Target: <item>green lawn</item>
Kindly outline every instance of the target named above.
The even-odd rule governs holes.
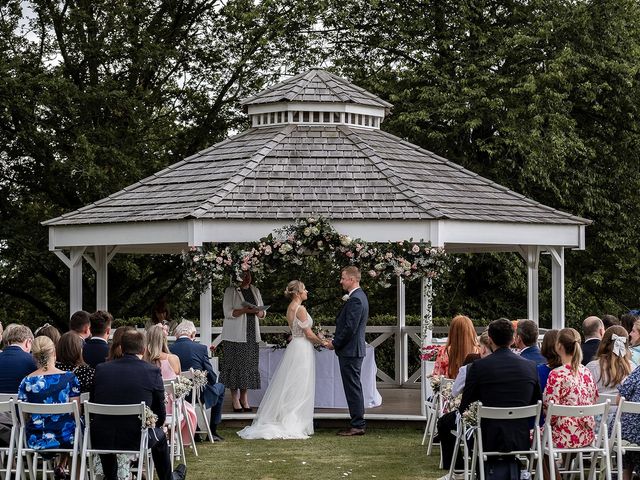
[[[417,426],[400,428],[371,427],[365,436],[344,438],[336,436],[337,429],[319,429],[314,436],[307,440],[242,440],[235,433],[238,429],[225,428],[219,430],[226,440],[222,443],[198,443],[199,457],[187,454],[187,480],[227,480],[328,479],[380,479],[427,480],[436,479],[446,473],[438,469],[438,449],[428,458],[426,454],[426,448],[420,445],[422,432]]]

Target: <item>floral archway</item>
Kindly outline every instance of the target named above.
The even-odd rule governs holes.
[[[204,291],[212,281],[227,278],[239,278],[243,271],[248,271],[259,278],[291,265],[302,265],[309,256],[320,256],[333,267],[338,269],[348,265],[357,266],[362,272],[386,288],[390,287],[394,276],[408,282],[423,279],[423,295],[430,307],[433,293],[431,281],[447,269],[447,255],[443,248],[432,247],[430,243],[411,239],[397,242],[379,243],[368,242],[361,239],[353,239],[337,232],[326,217],[298,218],[291,224],[273,232],[259,241],[251,244],[207,244],[202,247],[194,247],[182,254],[187,278],[198,292]],[[426,308],[421,327],[422,348],[431,343],[433,325],[431,308]]]

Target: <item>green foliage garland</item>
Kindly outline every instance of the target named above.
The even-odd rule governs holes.
[[[321,255],[333,269],[339,269],[347,265],[355,265],[364,273],[385,287],[389,287],[394,276],[410,281],[425,277],[434,278],[447,268],[445,249],[432,247],[429,242],[411,240],[380,244],[352,238],[338,233],[326,218],[320,217],[297,218],[294,223],[270,234],[255,244],[241,245],[209,244],[203,247],[195,247],[182,254],[187,278],[198,292],[203,291],[211,280],[219,280],[226,277],[239,279],[244,270],[259,278],[292,265],[302,265],[307,257]]]

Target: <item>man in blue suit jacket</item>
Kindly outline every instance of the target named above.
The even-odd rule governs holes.
[[[30,329],[23,325],[13,325],[4,332],[4,340],[7,346],[4,350],[0,352],[0,393],[6,393],[13,394],[17,396],[18,388],[23,378],[37,369],[33,356],[29,353],[31,349],[31,345],[34,337]],[[5,413],[0,413],[0,444],[4,446],[8,446],[10,441],[12,422],[11,417]]]
[[[111,326],[113,319],[112,315],[108,312],[104,311],[97,311],[90,315],[90,324],[91,338],[85,341],[83,348],[83,359],[89,365],[94,368],[99,364],[105,362],[109,352],[109,348],[108,339],[110,334]]]
[[[190,321],[184,320],[175,328],[176,341],[170,348],[171,352],[179,357],[182,371],[193,369],[206,371],[208,382],[203,391],[202,395],[206,408],[211,410],[210,425],[214,441],[223,441],[224,439],[217,432],[217,426],[221,423],[222,407],[225,388],[223,384],[217,382],[217,376],[214,371],[208,356],[208,350],[206,346],[195,342],[196,330],[195,325]]]
[[[104,362],[98,365],[95,372],[95,385],[90,400],[97,403],[119,405],[145,403],[158,417],[156,428],[149,434],[149,442],[156,471],[160,480],[183,480],[187,471],[184,465],[177,466],[176,471],[171,472],[170,454],[166,437],[161,429],[166,417],[164,384],[159,368],[141,359],[146,345],[143,332],[131,331],[124,334],[121,341],[123,357],[109,362]],[[138,450],[140,442],[140,420],[133,417],[94,416],[91,425],[91,440],[93,448],[109,450],[121,449],[130,450]],[[100,455],[106,480],[117,480],[117,463],[115,454]]]
[[[337,432],[342,436],[364,435],[365,431],[364,408],[364,399],[360,377],[362,363],[366,353],[365,332],[369,309],[368,298],[359,285],[361,275],[358,267],[350,266],[342,270],[340,283],[343,289],[348,292],[348,298],[337,316],[335,334],[333,339],[327,348],[334,349],[338,357],[343,385],[351,419],[351,428]]]
[[[512,323],[507,319],[502,318],[489,323],[488,333],[491,340],[496,347],[491,355],[473,362],[467,369],[467,375],[459,410],[461,414],[475,401],[480,401],[486,407],[518,407],[532,405],[542,398],[537,371],[535,364],[511,352],[509,348],[513,341],[514,333]],[[529,424],[530,419],[504,420],[495,420],[487,419],[482,421],[482,437],[485,450],[505,452],[528,449],[530,445]],[[490,460],[485,468],[497,468],[503,460]],[[514,458],[506,456],[504,465],[512,466],[517,469]],[[495,478],[510,478],[501,476]]]
[[[532,320],[524,319],[526,320],[518,320],[516,332],[515,343],[518,348],[521,349],[520,354],[521,357],[532,361],[538,364],[547,364],[547,359],[542,355],[537,343],[539,330],[537,324]]]
[[[12,325],[4,334],[4,341],[8,345],[0,354],[0,393],[8,393],[17,394],[19,386],[23,378],[37,369],[36,364],[30,352],[32,343],[34,338],[30,329],[23,325]]]

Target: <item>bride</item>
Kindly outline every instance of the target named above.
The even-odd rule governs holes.
[[[312,330],[312,320],[302,303],[309,295],[303,283],[298,280],[289,281],[284,295],[291,300],[286,315],[292,336],[279,366],[269,385],[260,405],[253,423],[237,433],[243,439],[304,439],[313,433],[313,420],[315,389],[315,367],[314,344],[327,345],[325,341],[314,334]]]

